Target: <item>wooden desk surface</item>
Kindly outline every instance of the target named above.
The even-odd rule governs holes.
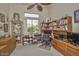
[[[0,45],[0,50],[1,50],[7,46],[8,45],[2,45],[1,47]]]
[[[64,55],[67,56],[79,56],[79,46],[76,46],[72,44],[69,42],[65,42],[61,40],[55,39],[53,41],[54,47]]]
[[[76,46],[68,42],[67,42],[60,40],[54,39],[57,41],[65,43],[67,46],[74,48],[79,50],[79,46]]]

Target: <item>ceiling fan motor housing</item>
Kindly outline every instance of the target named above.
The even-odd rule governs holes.
[[[39,11],[43,11],[43,10],[42,6],[38,5],[37,4],[37,8]]]

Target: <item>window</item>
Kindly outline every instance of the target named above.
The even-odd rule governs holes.
[[[39,31],[39,23],[38,25],[39,19],[38,21],[39,17],[39,16],[40,15],[36,14],[25,13],[25,15],[24,15],[26,18],[27,29],[27,33],[28,32],[32,34],[35,33]]]
[[[25,17],[30,17],[39,18],[39,15],[37,14],[33,14],[25,13]]]

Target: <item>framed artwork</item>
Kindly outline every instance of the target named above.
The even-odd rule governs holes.
[[[4,31],[3,26],[3,25],[0,21],[0,31]]]
[[[5,15],[1,13],[0,14],[0,22],[6,23],[5,22]]]
[[[4,24],[4,32],[8,32],[8,24]]]
[[[20,18],[20,17],[19,13],[14,13],[13,16],[14,21],[15,20],[19,20]]]
[[[74,23],[79,23],[79,10],[75,10],[77,11],[74,11]]]

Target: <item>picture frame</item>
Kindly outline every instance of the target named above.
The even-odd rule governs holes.
[[[0,22],[6,23],[5,22],[5,15],[2,13],[0,13]]]
[[[79,10],[75,10],[77,11],[74,11],[74,23],[79,23]]]
[[[18,13],[14,13],[13,15],[13,19],[18,20],[20,19],[20,14]]]
[[[3,26],[4,26],[0,21],[0,31],[3,31],[4,30]]]
[[[8,32],[8,24],[4,24],[4,32]]]

